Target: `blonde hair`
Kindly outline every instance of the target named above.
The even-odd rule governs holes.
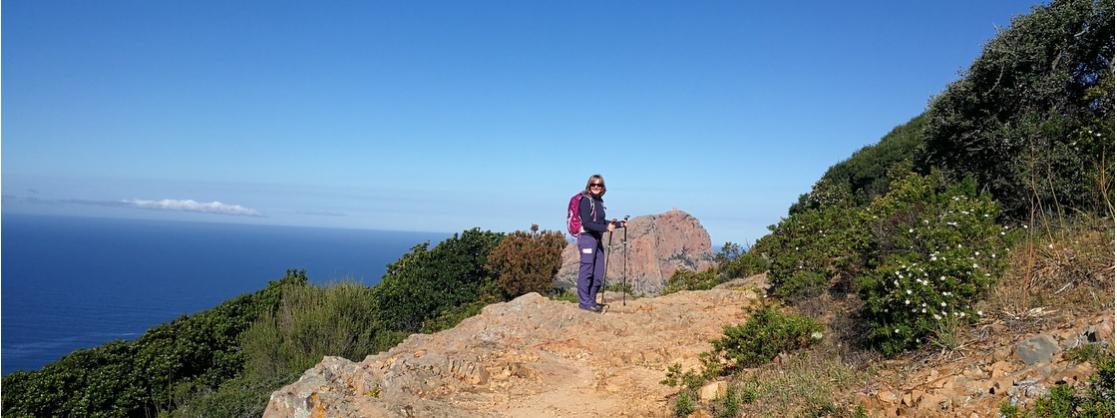
[[[606,191],[605,182],[604,178],[599,174],[593,174],[588,178],[585,188],[585,193],[592,195],[591,188],[592,183],[593,184],[594,180],[599,180],[602,186],[601,197],[603,197]]]

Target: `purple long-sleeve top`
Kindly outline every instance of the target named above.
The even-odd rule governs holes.
[[[587,194],[580,202],[580,217],[583,230],[591,235],[595,238],[600,240],[603,233],[607,232],[609,223],[606,219],[605,210],[605,206],[602,199],[591,194]]]

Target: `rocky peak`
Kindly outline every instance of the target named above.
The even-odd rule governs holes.
[[[675,271],[681,268],[698,271],[711,267],[713,255],[710,237],[697,218],[681,210],[674,209],[661,214],[638,216],[629,220],[627,235],[627,282],[636,294],[655,294],[662,290]],[[607,284],[619,283],[624,273],[624,231],[619,229],[613,234],[611,247],[609,233],[604,235],[608,263],[606,276]],[[556,286],[567,288],[575,286],[578,271],[579,257],[577,245],[571,242],[563,252],[563,264],[555,279]]]

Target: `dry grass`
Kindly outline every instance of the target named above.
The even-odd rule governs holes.
[[[755,369],[746,370],[735,377],[734,385],[740,392],[743,399],[741,410],[744,416],[850,416],[855,407],[854,393],[849,389],[865,383],[872,372],[857,368],[819,350],[809,350],[788,356],[781,356],[780,360]]]
[[[1080,217],[1044,227],[1030,228],[1029,233],[1010,253],[1011,267],[993,290],[984,306],[987,312],[1013,325],[1028,327],[1042,325],[1047,322],[1061,320],[1060,316],[1096,313],[1114,306],[1114,237],[1113,220],[1095,217]]]

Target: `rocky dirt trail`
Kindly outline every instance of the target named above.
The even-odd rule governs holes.
[[[759,301],[756,291],[738,289],[715,289],[707,291],[681,292],[662,297],[631,300],[623,307],[617,295],[609,295],[610,308],[604,315],[579,310],[574,303],[554,301],[532,293],[509,302],[491,305],[452,329],[429,335],[414,334],[392,349],[357,362],[330,356],[304,374],[299,381],[274,393],[265,412],[266,417],[294,416],[305,417],[374,416],[395,417],[426,416],[453,417],[601,417],[638,417],[667,415],[669,398],[676,390],[660,384],[669,365],[679,361],[685,368],[698,366],[698,354],[710,349],[709,340],[719,337],[725,325],[742,323],[747,317],[744,308]]]
[[[859,403],[875,417],[898,416],[933,417],[941,416],[972,417],[998,416],[1000,405],[1006,402],[1031,408],[1037,399],[1047,394],[1055,384],[1065,384],[1075,387],[1085,386],[1096,368],[1088,362],[1079,363],[1067,358],[1066,354],[1076,348],[1090,343],[1112,348],[1114,340],[1114,311],[1110,309],[1097,314],[1054,321],[1041,329],[1024,332],[1013,329],[1011,320],[1000,318],[983,320],[974,329],[971,337],[956,351],[928,357],[911,356],[886,362],[873,381],[856,394]],[[1032,309],[1031,315],[1048,315],[1042,310]],[[1029,318],[1017,318],[1014,322],[1025,322]]]

